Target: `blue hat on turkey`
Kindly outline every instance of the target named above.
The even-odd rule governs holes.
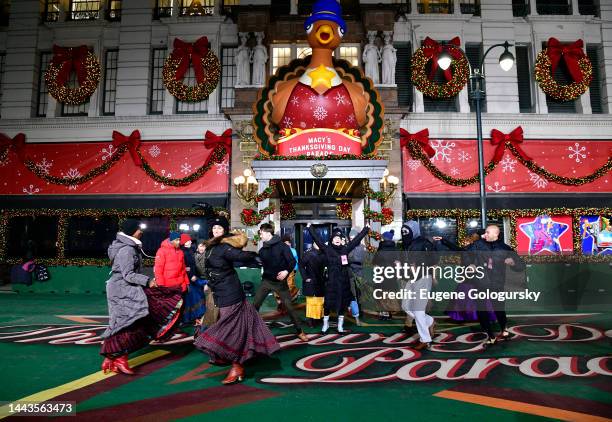
[[[338,24],[346,34],[347,29],[346,24],[342,16],[342,10],[341,6],[337,0],[317,0],[313,6],[312,14],[307,18],[304,24],[304,28],[305,28],[317,21],[324,20],[332,21]]]

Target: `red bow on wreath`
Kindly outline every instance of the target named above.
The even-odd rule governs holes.
[[[9,148],[13,148],[15,152],[21,161],[24,161],[25,155],[25,135],[22,133],[18,133],[15,137],[11,138],[4,134],[0,134],[0,150],[4,151],[4,150]]]
[[[508,134],[505,134],[498,130],[494,129],[491,132],[491,144],[497,146],[493,159],[495,163],[502,159],[504,152],[506,143],[509,142],[514,146],[516,150],[523,159],[527,161],[531,161],[530,157],[526,155],[524,151],[520,148],[520,144],[523,142],[523,130],[521,125]]]
[[[416,141],[423,149],[426,153],[429,158],[432,158],[436,153],[429,143],[429,132],[427,128],[420,131],[414,134],[412,134],[404,129],[400,127],[400,144],[401,148],[407,147],[410,141]]]
[[[448,47],[460,47],[460,37],[455,37],[446,44],[441,44],[434,40],[428,37],[426,37],[423,43],[423,52],[424,56],[432,59],[432,63],[429,77],[432,81],[438,68],[438,57],[443,51],[447,51],[453,59],[459,59],[462,53],[457,49]],[[451,67],[443,71],[446,80],[449,81],[452,79],[452,74]]]
[[[583,82],[583,76],[579,64],[579,60],[584,57],[583,44],[583,40],[578,40],[570,44],[562,44],[555,38],[549,38],[547,46],[547,53],[551,63],[551,74],[553,75],[562,56],[567,66],[569,72],[574,82],[579,83]]]
[[[172,57],[179,60],[179,64],[175,74],[176,81],[181,81],[188,70],[190,63],[193,65],[197,83],[200,84],[204,82],[204,69],[202,65],[202,58],[208,54],[208,41],[207,37],[200,37],[194,44],[185,42],[176,37],[173,44],[174,48],[172,55]]]
[[[87,73],[85,65],[85,60],[89,52],[88,46],[82,45],[74,48],[70,47],[66,48],[54,45],[53,50],[54,55],[51,63],[56,66],[60,66],[60,69],[57,75],[56,82],[61,86],[65,85],[69,78],[72,71],[76,72],[78,82],[81,86],[87,78]]]
[[[140,145],[141,141],[141,136],[139,130],[134,130],[128,138],[126,136],[117,131],[113,131],[113,146],[117,148],[127,144],[128,149],[133,160],[134,164],[141,168],[142,162],[141,158],[138,153],[138,149]]]
[[[225,147],[227,152],[231,151],[232,141],[232,128],[226,130],[219,136],[210,131],[206,131],[205,136],[205,141],[204,141],[206,149],[213,149],[217,146],[220,145]]]

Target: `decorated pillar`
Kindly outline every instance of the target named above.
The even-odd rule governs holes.
[[[382,205],[378,200],[374,199],[366,199],[367,204],[371,212],[376,213],[381,213],[382,209]],[[380,179],[376,178],[369,178],[368,181],[368,185],[370,189],[374,192],[380,192]],[[372,231],[380,233],[382,224],[373,220],[370,222]],[[379,242],[373,241],[371,243],[372,246],[377,247]]]

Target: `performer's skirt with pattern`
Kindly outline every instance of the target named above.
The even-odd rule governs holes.
[[[148,345],[151,340],[162,340],[171,337],[173,333],[173,329],[179,319],[183,302],[181,289],[158,287],[144,289],[148,301],[149,315],[138,320],[129,326],[114,334],[105,339],[101,349],[101,354],[110,357],[116,357],[136,351]]]
[[[280,349],[278,342],[251,303],[244,301],[236,304],[220,308],[219,320],[207,329],[199,334],[195,340],[194,346],[210,356],[212,360],[243,363],[256,355],[270,355]]]

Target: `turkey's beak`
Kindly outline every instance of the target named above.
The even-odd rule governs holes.
[[[323,45],[329,44],[334,38],[334,35],[333,30],[330,25],[326,25],[325,24],[320,26],[317,30],[316,35],[315,35],[318,42]]]

